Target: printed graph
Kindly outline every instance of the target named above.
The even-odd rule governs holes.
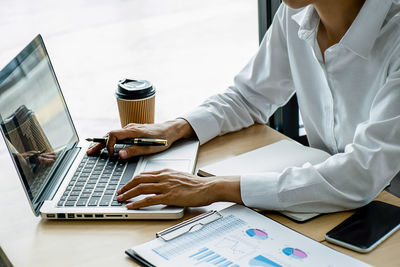
[[[248,229],[247,231],[246,229],[246,234],[250,237],[252,237],[259,240],[266,240],[268,238],[268,234],[262,230],[258,229]]]
[[[249,263],[250,266],[270,267],[281,267],[283,266],[269,259],[268,258],[261,255],[258,255],[250,260]]]
[[[153,249],[153,251],[165,259],[168,260],[183,253],[213,240],[237,229],[244,226],[246,223],[242,220],[232,215],[230,215],[210,223],[206,225],[198,231],[192,232],[186,234],[169,241],[162,245]]]
[[[219,251],[223,251],[228,255],[229,255],[235,259],[237,259],[243,256],[245,256],[255,251],[256,247],[257,246],[248,243],[241,239],[237,237],[231,236],[224,238],[218,242],[215,246],[215,248]]]
[[[303,259],[307,258],[307,254],[303,251],[297,248],[285,247],[282,251],[284,254],[290,257],[297,259]]]
[[[195,265],[210,265],[220,267],[240,267],[231,260],[205,247],[195,253],[189,256],[190,259],[195,262]]]

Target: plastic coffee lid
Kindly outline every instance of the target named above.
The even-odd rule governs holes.
[[[155,94],[155,90],[150,82],[145,80],[144,80],[122,79],[124,80],[120,80],[118,84],[118,88],[116,92],[116,96],[119,98],[124,99],[142,99],[150,97],[154,95]]]

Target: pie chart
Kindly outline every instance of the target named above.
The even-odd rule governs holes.
[[[295,248],[285,247],[282,251],[284,254],[290,257],[297,259],[302,259],[307,258],[307,254],[303,251],[299,249]]]
[[[252,237],[259,240],[266,240],[268,238],[268,234],[265,232],[259,229],[248,229],[247,231],[246,229],[246,234],[250,237]]]

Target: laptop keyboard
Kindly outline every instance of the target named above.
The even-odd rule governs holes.
[[[132,158],[128,161],[114,156],[110,158],[105,149],[104,148],[99,156],[91,156],[85,155],[79,165],[58,203],[58,207],[96,207],[119,206],[123,204],[117,201],[117,190],[127,183],[132,178],[138,162],[139,158]],[[116,153],[124,146],[115,147]]]

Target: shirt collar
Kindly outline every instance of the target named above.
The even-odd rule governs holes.
[[[319,22],[319,17],[317,13],[312,5],[308,5],[308,6],[303,8],[302,10],[295,14],[291,17],[300,27],[299,26],[298,34],[299,38],[305,40],[309,38],[316,30],[318,26]]]
[[[367,58],[379,34],[381,28],[393,1],[394,0],[366,0],[358,15],[340,42],[344,46],[360,56],[364,58]],[[312,5],[309,5],[301,10],[301,11],[292,16],[292,19],[300,26],[298,32],[299,38],[305,40],[311,37],[312,34],[315,33],[319,23],[319,18],[318,14]]]

